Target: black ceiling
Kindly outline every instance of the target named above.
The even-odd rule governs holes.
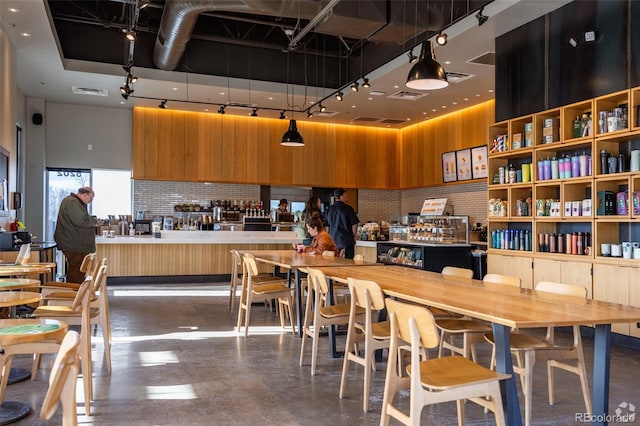
[[[169,0],[181,6],[187,3],[211,9],[198,15],[191,35],[175,70],[227,77],[324,87],[336,89],[347,85],[390,61],[427,38],[479,9],[491,0],[366,0],[362,1],[344,0],[336,3],[327,15],[294,45],[290,43],[330,1],[307,0],[181,1]],[[143,0],[94,1],[74,1],[48,0],[48,5],[64,58],[148,68],[158,68],[154,62],[154,49],[166,4],[165,0],[152,0],[147,7],[140,9]],[[137,32],[132,54],[122,31],[132,28]],[[425,32],[427,20],[429,32]]]

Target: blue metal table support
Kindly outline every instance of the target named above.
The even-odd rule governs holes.
[[[492,324],[496,351],[496,371],[512,375],[509,379],[500,382],[502,396],[505,415],[506,424],[510,426],[521,426],[522,422],[514,374],[510,348],[510,327],[494,323]]]

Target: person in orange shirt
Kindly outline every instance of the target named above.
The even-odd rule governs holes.
[[[325,251],[333,251],[337,257],[339,254],[339,249],[329,234],[324,229],[324,225],[318,214],[315,214],[307,220],[306,225],[308,231],[311,237],[313,238],[310,246],[305,247],[305,252],[321,255]]]

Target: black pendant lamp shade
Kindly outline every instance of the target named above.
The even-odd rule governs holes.
[[[286,146],[304,146],[304,140],[302,136],[298,131],[296,121],[295,119],[291,119],[288,130],[284,134],[282,138],[281,145]]]
[[[449,85],[444,68],[434,58],[432,45],[430,41],[425,41],[422,46],[420,57],[418,62],[413,65],[408,75],[406,85],[409,88],[417,90],[433,90],[445,88]]]

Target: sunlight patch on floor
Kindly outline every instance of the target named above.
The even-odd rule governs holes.
[[[112,339],[113,343],[131,343],[148,341],[167,340],[189,340],[187,341],[221,338],[244,336],[244,328],[241,328],[240,332],[236,331],[235,326],[233,329],[220,331],[202,331],[180,332],[169,333],[157,335],[123,336],[118,337],[114,336]],[[252,325],[249,329],[249,335],[277,335],[291,333],[290,327],[283,328],[279,326],[256,326]]]
[[[178,289],[172,290],[113,290],[109,297],[229,297],[229,290],[190,290],[186,289],[182,290]]]

